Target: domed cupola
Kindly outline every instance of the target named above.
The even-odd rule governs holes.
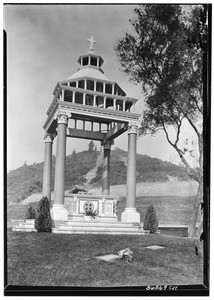
[[[54,98],[47,112],[48,116],[54,109],[58,101],[61,102],[70,103],[74,107],[80,109],[80,105],[85,107],[89,106],[96,110],[98,108],[104,110],[110,109],[116,111],[120,111],[124,113],[130,113],[132,108],[137,101],[137,99],[129,98],[121,87],[114,81],[107,78],[104,74],[102,67],[104,61],[100,55],[95,54],[94,49],[94,45],[96,42],[91,35],[91,38],[86,40],[90,43],[89,51],[85,54],[78,57],[79,69],[66,79],[59,81],[56,86],[53,93],[54,94]],[[105,113],[109,115],[109,111]]]
[[[96,69],[97,69],[103,73],[104,73],[101,67],[104,61],[101,56],[98,55],[94,53],[93,44],[97,43],[96,42],[93,38],[91,35],[91,38],[86,40],[89,42],[90,42],[90,51],[84,55],[81,55],[78,60],[79,64],[80,64],[80,68],[79,69],[85,68],[89,68],[90,67]]]

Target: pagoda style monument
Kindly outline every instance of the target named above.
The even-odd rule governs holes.
[[[66,79],[58,82],[53,92],[54,97],[47,111],[47,118],[43,127],[45,131],[44,139],[45,141],[45,152],[43,186],[43,195],[51,199],[52,157],[52,146],[54,138],[57,137],[56,161],[55,169],[54,196],[54,202],[51,210],[51,214],[55,224],[59,227],[52,232],[57,232],[59,228],[73,222],[84,222],[84,217],[88,211],[92,211],[96,210],[98,214],[97,222],[93,221],[94,224],[104,222],[113,223],[117,222],[116,209],[117,196],[110,196],[110,184],[109,180],[110,158],[111,147],[117,137],[127,131],[128,135],[127,189],[125,210],[122,214],[120,223],[136,223],[140,222],[140,216],[135,207],[136,195],[136,144],[138,128],[140,114],[135,113],[134,109],[137,99],[127,97],[126,94],[118,84],[105,76],[102,67],[104,62],[103,58],[94,52],[94,46],[95,42],[92,36],[88,41],[90,44],[89,52],[80,56],[78,60],[79,68],[73,75]],[[76,138],[100,141],[103,148],[103,166],[102,195],[69,195],[65,193],[64,183],[65,179],[66,138]]]

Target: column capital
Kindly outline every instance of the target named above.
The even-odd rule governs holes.
[[[71,113],[65,111],[59,110],[58,111],[55,117],[57,120],[58,124],[66,124],[66,125],[68,124],[68,120],[71,116]]]
[[[137,134],[138,134],[140,125],[139,122],[135,121],[130,121],[127,126],[128,130],[128,134],[132,133]]]
[[[111,146],[114,145],[114,141],[112,140],[103,140],[105,141],[101,141],[101,146],[103,146],[103,149],[111,149]]]
[[[53,143],[53,141],[56,136],[56,134],[52,133],[48,133],[46,132],[43,137],[43,138],[45,141],[45,143],[49,142],[47,143]]]

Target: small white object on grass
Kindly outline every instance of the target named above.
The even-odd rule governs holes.
[[[120,258],[120,256],[119,255],[111,254],[107,254],[109,255],[99,256],[95,258],[103,260],[105,261],[109,261],[114,260]]]
[[[164,247],[156,245],[152,245],[152,246],[145,247],[145,248],[155,250],[159,249],[163,249]]]

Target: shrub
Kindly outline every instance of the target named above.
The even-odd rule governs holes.
[[[38,232],[51,232],[52,230],[53,222],[50,213],[50,204],[47,197],[43,197],[39,202],[36,214],[35,223],[35,228],[37,231]]]
[[[152,234],[156,232],[158,228],[158,221],[155,210],[153,206],[154,205],[150,205],[147,209],[146,216],[144,222],[143,229],[146,230],[150,230],[150,234]]]
[[[31,205],[30,207],[28,207],[25,218],[28,219],[35,219],[36,215],[36,212],[34,208],[33,209]]]

